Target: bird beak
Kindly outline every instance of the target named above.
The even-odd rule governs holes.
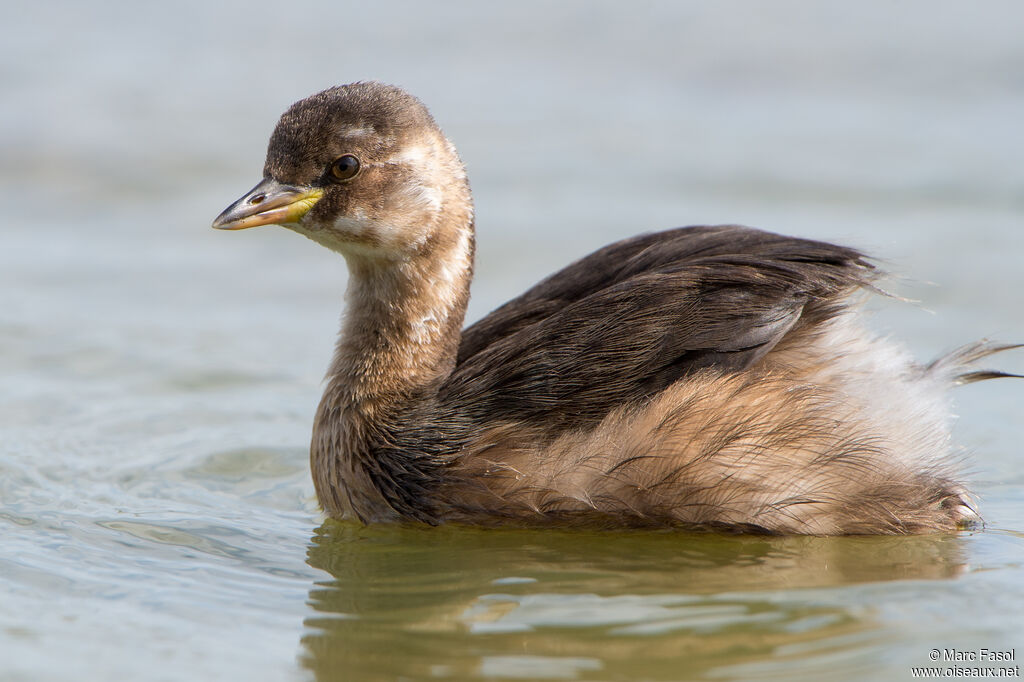
[[[319,188],[286,185],[269,178],[264,180],[222,212],[211,225],[214,229],[235,230],[270,224],[282,224],[297,223],[316,203],[323,195],[323,190]]]

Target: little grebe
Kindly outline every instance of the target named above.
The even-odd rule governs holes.
[[[558,272],[462,331],[473,267],[474,221],[471,191],[457,152],[420,101],[394,86],[360,82],[324,91],[296,103],[282,116],[270,140],[262,181],[215,219],[214,227],[228,230],[279,223],[345,256],[348,267],[347,311],[313,429],[311,466],[319,501],[330,516],[372,522],[408,519],[429,523],[665,525],[806,534],[914,533],[956,529],[979,519],[950,459],[947,386],[1005,374],[970,369],[970,363],[1007,347],[977,343],[922,367],[896,346],[860,328],[849,298],[859,289],[869,289],[877,271],[857,250],[730,225],[681,228],[617,241]]]

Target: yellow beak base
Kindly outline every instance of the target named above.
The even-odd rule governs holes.
[[[227,230],[237,230],[270,224],[287,224],[299,222],[323,196],[323,189],[314,187],[301,187],[281,184],[272,179],[265,179],[221,213],[212,224],[213,228]]]

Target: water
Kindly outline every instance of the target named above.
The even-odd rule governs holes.
[[[920,538],[762,538],[670,533],[494,531],[355,526],[322,520],[316,508],[305,458],[311,420],[333,340],[345,277],[342,260],[281,229],[218,234],[207,225],[221,209],[258,179],[266,139],[278,115],[291,101],[331,84],[372,77],[401,84],[424,99],[463,153],[477,198],[480,253],[469,318],[478,317],[573,257],[635,232],[688,223],[732,221],[862,246],[903,276],[891,288],[921,303],[878,302],[874,323],[926,358],[981,336],[1022,341],[1024,159],[1024,12],[1014,2],[918,2],[893,4],[805,3],[660,4],[526,3],[485,9],[473,4],[266,4],[5,3],[0,69],[5,104],[0,114],[0,514],[0,680],[565,679],[569,680],[904,679],[936,649],[1024,648],[1024,477],[1018,464],[1024,389],[1016,381],[987,382],[958,390],[958,432],[988,526],[984,531]],[[1005,370],[1024,371],[1021,353],[998,360]]]

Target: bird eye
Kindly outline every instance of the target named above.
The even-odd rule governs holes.
[[[333,180],[338,181],[345,181],[349,180],[357,175],[360,169],[360,164],[358,159],[349,153],[340,157],[333,162],[330,167],[330,173]]]

